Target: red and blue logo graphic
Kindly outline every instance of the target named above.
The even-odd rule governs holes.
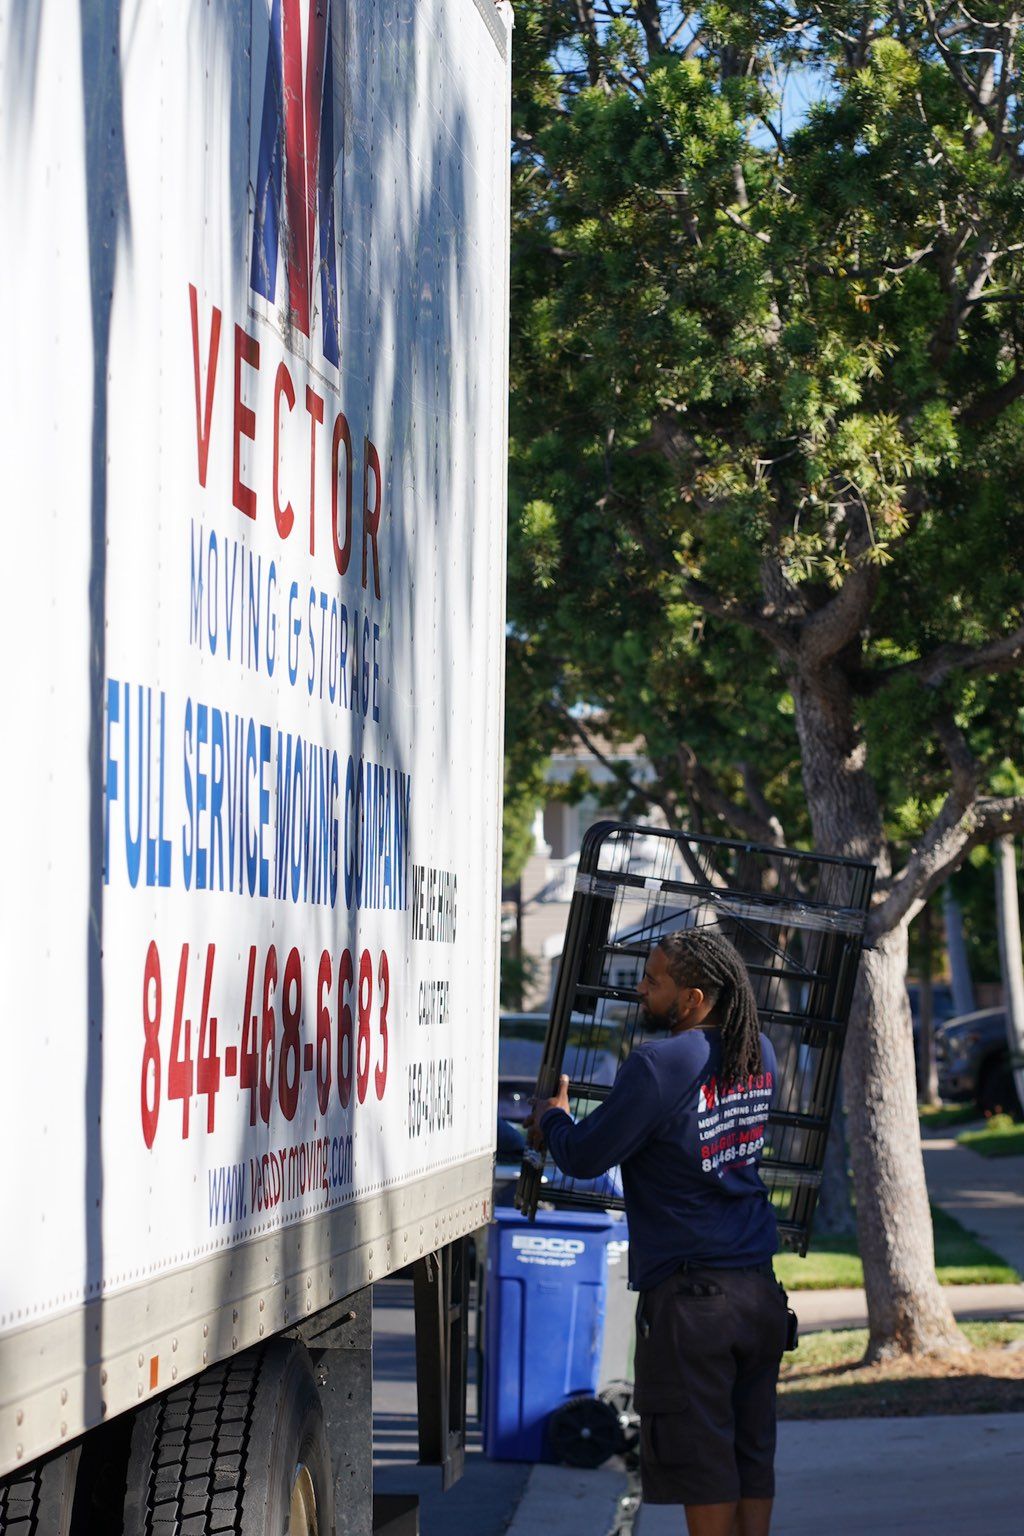
[[[330,0],[306,0],[306,26],[303,34],[303,0],[273,0],[256,177],[256,203],[250,281],[253,290],[275,305],[282,245],[291,325],[308,338],[312,330],[316,270],[319,269],[324,357],[335,366],[340,364],[336,228],[333,183],[335,168],[333,6]]]

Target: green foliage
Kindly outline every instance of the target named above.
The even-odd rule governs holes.
[[[513,886],[518,880],[529,858],[533,842],[533,825],[536,809],[542,802],[544,791],[543,763],[538,760],[524,767],[512,769],[510,757],[505,758],[505,793],[503,814],[502,879],[503,888]]]
[[[795,729],[808,685],[843,704],[849,752],[862,749],[895,861],[919,841],[949,794],[950,766],[937,721],[953,722],[977,760],[980,789],[1020,796],[1024,785],[1019,744],[1024,698],[1020,667],[978,667],[971,654],[1021,624],[1024,520],[1024,317],[1016,297],[1024,277],[1024,165],[1010,137],[999,143],[917,7],[713,5],[673,37],[677,8],[610,3],[591,31],[582,6],[527,0],[518,7],[515,89],[510,606],[531,688],[562,714],[580,702],[601,709],[608,735],[645,738],[663,804],[710,831],[729,826],[725,805],[764,822],[768,802],[793,843],[822,840],[822,808],[804,799],[808,744]],[[823,673],[784,649],[812,618],[849,599],[863,610]],[[793,66],[818,98],[800,121],[779,100],[779,82]],[[970,30],[948,44],[974,80]],[[1011,91],[1002,106],[1013,132],[1022,94]],[[950,657],[934,682],[917,663]]]
[[[550,695],[553,685],[551,667],[544,664],[532,642],[513,631],[506,640],[505,756],[502,869],[503,886],[510,887],[518,881],[533,846],[532,828],[536,811],[545,798],[546,767],[559,730],[550,709]]]

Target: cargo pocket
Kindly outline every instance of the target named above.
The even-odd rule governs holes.
[[[726,1298],[718,1287],[710,1288],[713,1283],[673,1276],[651,1291],[642,1293],[637,1307],[634,1407],[641,1415],[683,1413],[690,1406],[691,1395],[687,1383],[688,1367],[702,1355],[704,1339],[721,1335],[719,1323]]]

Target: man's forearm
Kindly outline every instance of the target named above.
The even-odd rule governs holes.
[[[618,1157],[604,1142],[604,1138],[593,1133],[593,1129],[586,1120],[576,1125],[569,1115],[559,1109],[551,1109],[542,1117],[541,1127],[547,1146],[556,1165],[564,1174],[574,1178],[595,1178],[606,1172],[619,1161]]]

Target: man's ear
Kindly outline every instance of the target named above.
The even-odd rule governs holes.
[[[684,1005],[687,1011],[699,1011],[705,1000],[705,995],[700,988],[693,987],[691,988],[686,988],[681,995],[681,1001],[684,1000]]]

